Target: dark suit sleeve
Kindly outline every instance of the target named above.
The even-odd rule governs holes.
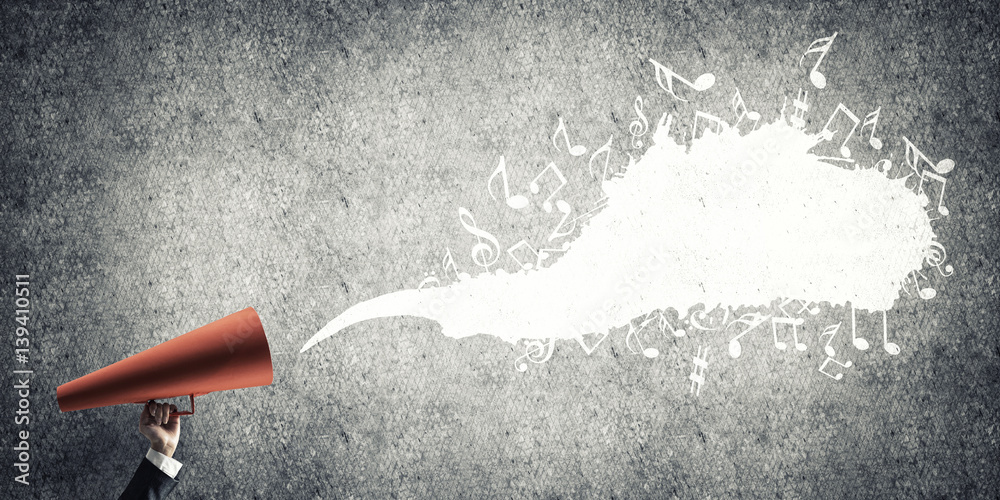
[[[119,500],[157,500],[166,498],[172,489],[177,485],[178,481],[170,477],[148,460],[144,458],[132,478]]]

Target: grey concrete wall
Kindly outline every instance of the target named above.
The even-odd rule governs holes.
[[[992,498],[998,487],[998,299],[997,295],[998,21],[991,2],[902,2],[897,5],[730,2],[570,3],[511,2],[487,7],[477,3],[161,2],[7,2],[1,8],[0,76],[3,350],[3,498],[116,498],[145,450],[134,404],[60,414],[54,394],[58,385],[250,305],[258,310],[270,340],[276,373],[272,386],[217,393],[199,399],[198,414],[184,419],[177,457],[185,464],[175,498],[799,497]],[[557,155],[549,142],[558,117],[592,150],[613,134],[625,146],[636,94],[647,98],[647,117],[673,111],[680,126],[690,127],[695,107],[722,115],[735,87],[770,121],[801,86],[817,101],[808,128],[817,132],[837,102],[884,112],[878,130],[898,163],[904,135],[958,164],[948,183],[949,219],[934,222],[956,274],[932,279],[939,295],[929,302],[905,297],[887,316],[902,354],[854,350],[841,335],[837,351],[849,353],[855,366],[838,382],[817,373],[824,356],[815,344],[805,353],[779,352],[759,337],[738,360],[726,356],[727,335],[708,332],[652,342],[664,353],[652,361],[629,351],[619,330],[589,357],[573,342],[559,342],[552,359],[521,374],[513,366],[525,348],[481,336],[457,340],[442,336],[436,324],[412,318],[381,319],[352,327],[303,355],[297,351],[326,322],[356,302],[418,283],[452,247],[458,266],[475,273],[468,249],[475,240],[457,221],[456,206],[464,206],[505,242],[543,234],[553,221],[539,209],[517,218],[487,196],[485,182],[502,154],[521,187],[551,159],[565,164],[574,198],[591,202],[601,196],[583,161]],[[717,85],[689,106],[657,89],[648,58],[670,61],[681,74],[716,73]],[[14,274],[31,274],[30,362],[14,361]],[[797,60],[811,40],[835,32],[839,39],[823,67],[830,83],[823,92],[812,88]],[[33,368],[30,427],[14,425],[14,368]],[[14,483],[14,432],[31,430],[31,486]],[[714,350],[699,397],[689,394],[692,357],[701,345]],[[849,318],[849,310],[828,307],[805,327],[810,332]]]

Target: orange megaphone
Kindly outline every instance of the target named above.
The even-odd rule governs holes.
[[[242,310],[58,387],[57,396],[59,408],[63,412],[128,403],[144,403],[149,400],[191,396],[191,412],[179,412],[171,415],[191,415],[194,410],[194,397],[217,391],[268,385],[273,382],[273,371],[268,343],[260,320],[253,307]]]

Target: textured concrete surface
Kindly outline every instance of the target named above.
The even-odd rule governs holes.
[[[466,3],[170,2],[6,2],[1,8],[0,81],[3,339],[6,389],[2,392],[4,498],[110,498],[122,490],[146,447],[136,428],[136,405],[59,414],[55,386],[247,306],[256,307],[272,344],[274,385],[204,396],[195,416],[184,418],[178,458],[185,464],[175,498],[596,497],[823,497],[954,498],[995,497],[998,486],[998,220],[998,20],[992,2],[902,2],[896,5],[670,1],[645,4],[508,2],[489,7]],[[354,302],[417,284],[450,247],[460,268],[476,273],[467,249],[476,241],[456,220],[460,204],[506,243],[544,236],[556,221],[537,207],[522,217],[490,199],[484,184],[503,154],[520,189],[550,160],[566,167],[569,194],[581,207],[601,197],[585,163],[552,149],[551,134],[561,116],[574,139],[595,150],[611,136],[626,151],[634,97],[644,95],[648,118],[672,111],[679,127],[690,127],[695,108],[723,116],[736,86],[750,105],[772,120],[801,86],[816,101],[807,126],[817,132],[838,101],[866,111],[883,106],[879,132],[898,165],[906,135],[932,157],[955,159],[946,194],[951,217],[934,223],[956,274],[927,274],[939,294],[931,301],[904,296],[887,318],[902,354],[886,355],[873,317],[862,320],[874,348],[858,352],[841,333],[836,346],[855,363],[839,382],[817,373],[824,356],[813,339],[807,352],[778,352],[764,335],[750,340],[739,360],[726,356],[727,335],[709,332],[649,341],[664,353],[653,361],[631,353],[617,331],[589,357],[574,343],[560,342],[551,360],[520,374],[513,365],[525,348],[480,336],[456,341],[441,335],[435,324],[408,318],[377,320],[354,327],[301,356],[297,350],[319,328]],[[30,487],[14,483],[13,368],[32,368]],[[13,361],[14,274],[31,273],[31,360],[24,366]],[[688,76],[714,71],[716,86],[685,104],[656,88],[650,57]],[[817,92],[797,62],[810,41],[837,31],[836,47],[822,65],[829,87]],[[691,358],[700,346],[713,349],[700,396],[689,395]],[[811,340],[824,325],[849,320],[850,310],[828,307],[804,326]]]

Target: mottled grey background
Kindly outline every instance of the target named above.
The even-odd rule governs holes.
[[[175,498],[488,497],[993,497],[998,487],[998,209],[998,19],[992,2],[905,2],[891,6],[791,2],[507,3],[492,7],[453,3],[223,2],[4,2],[0,54],[3,250],[1,279],[4,352],[13,351],[13,274],[32,274],[32,486],[13,483],[13,354],[3,355],[4,498],[116,498],[147,447],[136,429],[137,405],[58,413],[55,386],[250,305],[258,310],[270,340],[276,372],[273,386],[205,395],[195,416],[185,418],[177,457],[185,464]],[[461,268],[476,273],[468,251],[475,239],[458,223],[457,206],[465,206],[507,246],[527,235],[538,241],[557,220],[536,206],[521,215],[488,198],[485,181],[502,154],[519,190],[549,161],[557,161],[570,179],[565,196],[582,209],[601,195],[585,163],[553,149],[550,134],[562,116],[573,139],[594,150],[614,134],[616,164],[624,164],[633,99],[642,94],[651,122],[662,112],[674,112],[676,127],[689,127],[696,108],[730,118],[728,103],[736,87],[769,122],[800,87],[810,91],[809,130],[817,132],[839,101],[863,114],[882,105],[879,133],[898,164],[905,134],[934,159],[955,159],[946,197],[952,216],[934,224],[956,270],[951,278],[929,275],[939,295],[928,302],[906,296],[888,315],[901,355],[882,352],[875,321],[863,321],[874,348],[861,353],[841,333],[836,348],[856,364],[838,383],[816,371],[824,357],[814,337],[825,325],[850,318],[843,308],[829,308],[805,324],[809,351],[778,352],[764,334],[751,338],[741,359],[726,356],[727,335],[706,333],[649,342],[665,353],[653,361],[630,353],[618,331],[590,357],[571,342],[560,342],[551,361],[519,374],[513,364],[524,348],[481,336],[455,341],[427,321],[401,317],[358,324],[301,356],[297,351],[312,334],[352,303],[417,284],[451,247]],[[716,86],[682,104],[655,87],[650,57],[692,78],[708,70],[717,76]],[[829,88],[817,92],[797,62],[810,41],[837,31],[839,36],[823,67]],[[689,394],[691,358],[701,345],[713,349],[699,398]]]

